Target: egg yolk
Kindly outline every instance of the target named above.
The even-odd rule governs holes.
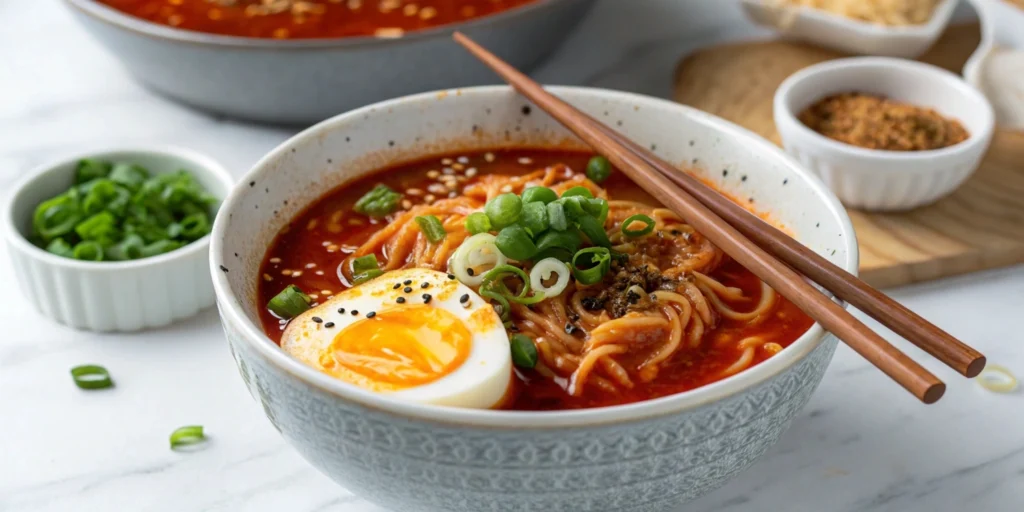
[[[334,376],[375,391],[392,391],[430,383],[454,371],[468,358],[472,343],[472,334],[463,322],[449,311],[424,305],[416,305],[378,312],[374,317],[358,321],[339,332],[321,356],[322,370]]]

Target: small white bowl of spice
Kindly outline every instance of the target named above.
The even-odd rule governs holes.
[[[777,90],[774,100],[774,120],[785,149],[821,178],[848,207],[877,211],[906,210],[930,203],[952,192],[977,169],[991,140],[995,125],[993,110],[986,97],[952,73],[924,63],[881,57],[858,57],[833,60],[805,68],[789,77]]]
[[[72,156],[39,167],[14,188],[2,219],[4,235],[19,283],[28,300],[44,315],[74,328],[97,331],[129,331],[165,325],[213,305],[214,296],[208,268],[209,235],[218,205],[233,185],[233,179],[223,167],[209,158],[185,149],[165,147],[146,147],[96,152]]]
[[[770,27],[789,37],[808,41],[824,47],[855,54],[915,58],[926,52],[943,32],[957,4],[957,0],[743,0],[742,5],[748,16],[756,23]]]

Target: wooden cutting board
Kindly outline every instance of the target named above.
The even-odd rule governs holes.
[[[860,246],[861,276],[876,287],[893,286],[1024,262],[1024,133],[998,129],[990,150],[979,170],[954,193],[934,204],[908,212],[881,214],[850,210]],[[845,55],[805,44],[781,41],[761,41],[718,46],[697,51],[681,61],[675,74],[674,99],[738,123],[780,144],[772,116],[772,101],[775,90],[787,76],[804,67]],[[957,73],[979,42],[978,25],[971,24],[952,26],[928,53],[920,59]]]

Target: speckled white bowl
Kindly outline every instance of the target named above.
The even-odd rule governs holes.
[[[19,283],[25,296],[42,314],[70,327],[95,331],[130,331],[167,325],[176,320],[188,317],[213,304],[213,290],[205,263],[208,258],[209,235],[174,251],[149,258],[127,261],[81,261],[52,254],[28,242],[33,213],[39,203],[64,191],[73,183],[77,162],[84,158],[124,161],[140,164],[157,174],[187,169],[208,192],[218,198],[226,197],[234,182],[226,169],[210,158],[190,150],[165,146],[147,146],[88,152],[74,155],[40,166],[14,187],[7,207],[3,213],[4,234]]]
[[[837,340],[816,325],[782,353],[750,370],[693,391],[637,404],[579,411],[523,412],[459,409],[406,403],[350,385],[309,368],[280,350],[260,329],[256,291],[261,260],[276,231],[324,191],[394,162],[432,154],[513,145],[579,145],[567,131],[507,87],[483,87],[410,96],[366,107],[332,118],[297,135],[259,161],[225,201],[214,228],[210,265],[224,329],[242,378],[275,427],[312,464],[357,495],[400,512],[563,511],[668,511],[723,484],[770,448],[808,400],[830,361]],[[694,165],[719,186],[769,211],[807,245],[850,272],[857,271],[857,248],[851,223],[837,200],[819,181],[777,147],[746,130],[698,110],[654,98],[597,89],[554,87],[550,90],[672,161]]]

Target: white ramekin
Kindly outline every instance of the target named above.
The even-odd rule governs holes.
[[[140,164],[156,174],[184,169],[192,173],[208,192],[220,199],[226,197],[234,182],[227,170],[210,158],[189,150],[169,147],[140,147],[78,154],[37,168],[15,186],[3,214],[4,234],[15,271],[23,292],[42,314],[74,328],[97,331],[129,331],[161,326],[192,315],[215,302],[208,266],[209,235],[172,252],[150,258],[121,262],[87,262],[56,256],[34,245],[27,239],[34,210],[39,203],[64,191],[71,185],[78,160],[85,158],[124,161]]]
[[[846,206],[870,210],[904,210],[928,204],[950,193],[969,177],[978,166],[991,140],[994,128],[993,108],[985,97],[954,74],[931,65],[899,59],[876,57],[860,57],[834,60],[808,67],[787,78],[776,92],[774,99],[774,120],[785,149],[816,174],[831,188]],[[824,97],[841,92],[858,92],[876,94],[907,103],[934,109],[943,115],[959,120],[971,134],[966,141],[943,149],[905,152],[866,149],[836,141],[816,133],[798,120],[797,113]]]
[[[927,23],[907,26],[887,26],[852,19],[825,11],[806,7],[780,7],[768,4],[763,0],[743,0],[742,5],[748,16],[755,22],[775,29],[786,36],[808,41],[824,47],[856,54],[911,58],[916,58],[929,49],[942,33],[949,22],[958,0],[941,0]]]

